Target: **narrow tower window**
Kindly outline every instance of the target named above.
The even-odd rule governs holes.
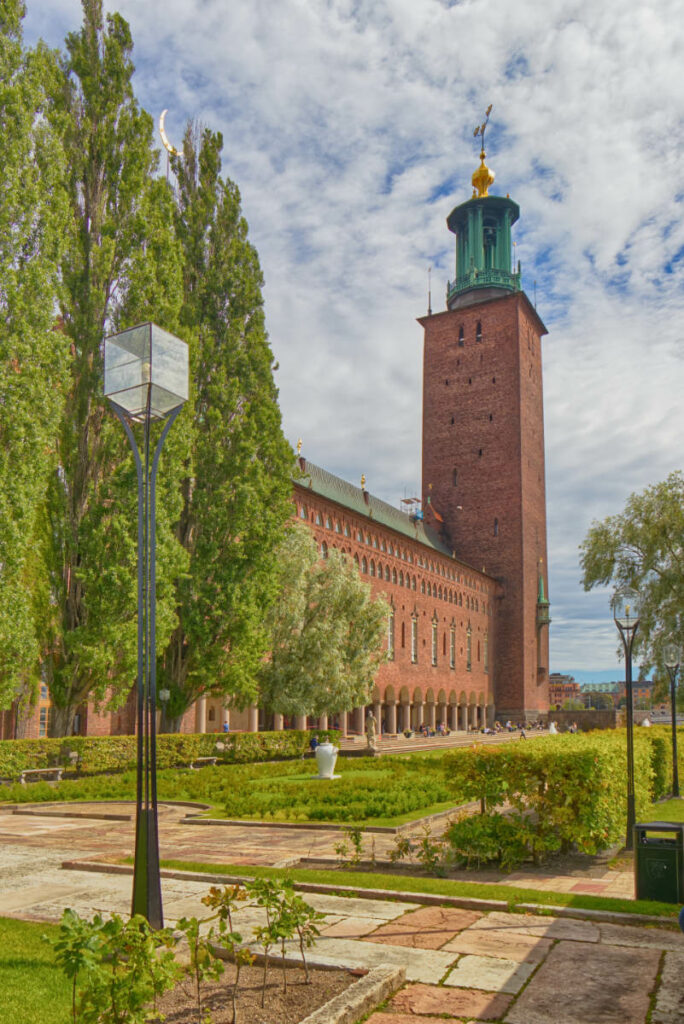
[[[494,521],[493,535],[498,536],[499,529],[499,525],[498,518],[495,518]]]
[[[452,483],[455,488],[458,484],[458,472],[456,468],[454,468],[452,472]]]
[[[478,320],[476,328],[476,342],[482,342],[482,329],[481,322]]]
[[[462,324],[459,329],[459,334],[458,343],[459,347],[464,347],[464,328]]]

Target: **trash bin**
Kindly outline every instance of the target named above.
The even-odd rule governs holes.
[[[656,821],[647,823],[636,824],[634,828],[635,876],[636,898],[654,900],[669,903],[678,903],[684,901],[684,824],[671,822]]]

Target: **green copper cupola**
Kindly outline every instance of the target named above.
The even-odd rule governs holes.
[[[456,235],[456,278],[447,284],[447,307],[452,309],[486,297],[494,297],[498,291],[519,291],[521,287],[520,265],[513,266],[511,250],[511,228],[519,216],[519,207],[511,198],[489,195],[489,187],[493,184],[494,174],[485,164],[484,136],[491,110],[490,104],[484,123],[476,129],[474,134],[481,137],[480,165],[472,176],[473,194],[471,199],[454,208],[447,219],[448,228]]]

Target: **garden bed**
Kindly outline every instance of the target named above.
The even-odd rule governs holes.
[[[261,1005],[263,971],[260,966],[242,967],[237,1002],[237,1024],[297,1024],[337,995],[346,990],[358,980],[358,972],[310,968],[308,985],[302,968],[286,967],[287,992],[283,992],[283,972],[278,968],[276,958],[270,969],[266,987],[265,1006]],[[189,979],[159,999],[158,1008],[163,1017],[151,1018],[154,1024],[166,1019],[166,1024],[196,1024],[198,1018],[196,1002]],[[233,1024],[231,989],[235,979],[235,968],[229,963],[220,981],[204,983],[202,1000],[204,1010],[210,1012],[212,1024]]]

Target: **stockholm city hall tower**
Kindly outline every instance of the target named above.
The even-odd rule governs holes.
[[[511,228],[519,216],[519,206],[510,198],[488,194],[495,176],[485,163],[484,138],[490,107],[485,122],[474,133],[482,138],[480,165],[472,176],[473,197],[453,209],[446,223],[456,237],[456,274],[447,287],[447,310],[419,319],[424,329],[423,431],[422,478],[424,514],[461,559],[499,582],[492,610],[495,642],[490,661],[497,719],[529,719],[548,709],[548,626],[545,477],[541,340],[548,331],[521,287],[520,266],[511,264]]]

